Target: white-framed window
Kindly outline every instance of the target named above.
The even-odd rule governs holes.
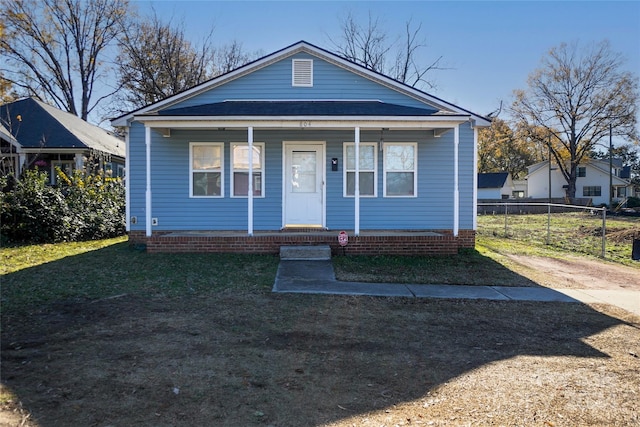
[[[190,147],[190,197],[224,197],[224,143],[191,142]]]
[[[577,177],[586,177],[586,167],[580,167],[580,165],[577,169]]]
[[[384,146],[383,169],[384,167],[383,178],[384,197],[417,197],[417,143],[389,143],[385,142]]]
[[[583,189],[583,196],[585,197],[600,196],[602,195],[601,186],[584,186]]]
[[[359,143],[359,188],[361,197],[377,197],[377,178],[378,152],[376,143]],[[344,161],[343,176],[343,197],[354,197],[355,193],[355,170],[356,166],[355,153],[355,143],[348,142],[343,144],[343,157]]]
[[[249,148],[248,143],[231,143],[231,197],[247,197],[248,193],[249,165],[249,158],[248,160]],[[265,150],[264,143],[254,143],[252,157],[253,173],[252,177],[253,181],[253,193],[254,197],[264,197],[264,163]]]

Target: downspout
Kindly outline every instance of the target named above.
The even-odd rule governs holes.
[[[459,233],[459,125],[454,126],[454,185],[453,216],[453,231],[454,237],[457,237]]]
[[[248,129],[248,235],[253,237],[253,204],[254,200],[253,193],[253,133],[253,127],[249,126]]]
[[[360,196],[359,179],[360,139],[360,127],[355,127],[354,144],[355,148],[354,152],[355,160],[355,181],[354,190],[355,212],[354,235],[359,237],[360,227]]]
[[[145,220],[146,233],[146,237],[152,237],[152,227],[151,223],[152,219],[151,204],[152,200],[151,189],[151,129],[145,125],[145,134],[146,156],[146,181],[145,204],[146,219]]]

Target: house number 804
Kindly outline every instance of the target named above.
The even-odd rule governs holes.
[[[302,128],[306,128],[311,126],[311,121],[301,121],[300,123],[300,127]]]

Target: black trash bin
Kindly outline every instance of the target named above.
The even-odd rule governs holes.
[[[636,260],[636,261],[640,260],[640,238],[634,238],[633,240],[632,253],[632,260]]]

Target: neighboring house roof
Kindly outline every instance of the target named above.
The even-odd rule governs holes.
[[[478,173],[478,188],[501,188],[504,186],[509,174],[508,172],[502,172],[498,173]]]
[[[490,125],[490,120],[408,85],[371,70],[328,51],[304,41],[300,41],[289,46],[194,87],[157,102],[125,114],[112,120],[112,126],[126,126],[128,121],[133,120],[137,116],[156,113],[202,93],[217,87],[288,57],[301,52],[307,53],[364,77],[434,107],[432,114],[413,114],[419,111],[413,111],[412,115],[461,115],[475,121],[478,126],[486,126]],[[409,110],[394,110],[393,104],[382,104],[374,107],[371,103],[365,107],[366,115],[380,115],[384,109],[386,115],[406,115]],[[362,108],[366,106],[343,101],[339,104],[334,104],[330,109],[328,103],[322,106],[325,112],[331,111],[333,116],[342,115],[350,115],[348,111],[354,108]],[[223,103],[219,103],[210,108],[226,112],[222,116],[236,115],[229,112],[232,108],[239,108],[239,104],[234,106]],[[315,111],[310,115],[322,115],[316,109],[319,105],[306,104]],[[192,115],[206,115],[210,113],[198,110],[192,110]],[[264,115],[277,116],[273,113],[263,112],[257,115]],[[374,114],[370,108],[378,108],[379,112]],[[285,104],[281,103],[278,108],[285,108]],[[242,106],[249,109],[249,104]],[[338,113],[343,108],[343,114]],[[297,111],[294,116],[301,114]],[[252,108],[258,107],[254,104]]]
[[[193,115],[202,116],[292,116],[298,115],[305,116],[311,115],[318,116],[383,116],[387,115],[406,116],[429,116],[438,112],[434,109],[410,107],[376,101],[227,101],[223,102],[189,107],[164,110],[158,112],[159,115],[176,116],[189,116]]]
[[[14,145],[19,146],[18,142],[15,139],[8,129],[6,129],[0,122],[0,138]]]
[[[10,123],[10,132],[24,149],[67,149],[94,150],[125,158],[125,143],[102,128],[86,122],[73,114],[68,113],[32,98],[27,98],[0,106],[0,116],[4,123]]]

